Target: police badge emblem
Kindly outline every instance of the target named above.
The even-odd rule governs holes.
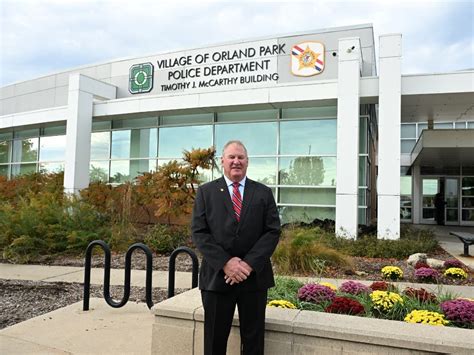
[[[303,42],[293,46],[291,52],[291,70],[293,75],[298,76],[307,77],[319,74],[323,72],[325,64],[325,53],[324,44],[317,42]]]

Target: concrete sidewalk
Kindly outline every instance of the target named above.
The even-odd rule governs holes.
[[[0,279],[10,279],[40,281],[53,282],[65,282],[84,283],[84,267],[54,266],[34,265],[0,264]],[[153,271],[152,276],[152,287],[168,288],[168,271]],[[191,273],[187,272],[175,272],[175,288],[191,288]],[[145,287],[146,274],[145,270],[131,270],[131,286]],[[110,285],[124,285],[125,275],[124,269],[111,269]],[[91,268],[91,284],[102,285],[104,280],[104,268]]]
[[[74,304],[11,326],[0,331],[0,354],[151,354],[152,325],[154,321],[154,316],[144,303],[138,303],[129,302],[123,307],[118,309],[109,307],[102,298],[90,298],[90,311],[82,312],[82,301]]]

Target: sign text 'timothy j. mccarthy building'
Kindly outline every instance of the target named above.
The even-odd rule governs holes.
[[[184,149],[215,146],[219,153],[228,139],[239,139],[246,144],[251,162],[248,173],[250,177],[272,187],[284,223],[292,220],[335,219],[338,233],[353,237],[357,235],[357,225],[377,220],[379,238],[399,238],[400,220],[415,223],[434,223],[434,195],[441,191],[446,201],[445,218],[447,224],[474,225],[474,74],[472,70],[437,74],[401,75],[401,34],[382,35],[379,40],[379,67],[377,71],[372,25],[361,25],[238,42],[88,66],[14,84],[1,88],[0,137],[0,174],[9,177],[32,171],[65,169],[65,190],[74,192],[87,186],[92,178],[117,184],[181,156]],[[220,171],[204,171],[205,180],[220,176]]]

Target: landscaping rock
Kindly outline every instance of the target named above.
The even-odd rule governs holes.
[[[362,277],[368,276],[368,273],[364,271],[355,271],[355,274]]]
[[[439,269],[443,269],[444,267],[444,261],[436,259],[430,258],[429,257],[426,261],[427,264],[432,268]]]
[[[417,262],[426,262],[427,260],[427,254],[421,253],[417,253],[409,256],[407,260],[408,265],[415,266]]]

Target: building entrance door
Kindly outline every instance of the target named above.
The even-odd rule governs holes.
[[[460,216],[459,211],[460,207],[459,192],[459,178],[455,178],[447,177],[444,184],[444,199],[446,204],[445,213],[445,225],[459,225],[459,218]]]
[[[422,205],[421,223],[426,224],[432,224],[436,223],[435,218],[435,211],[436,213],[435,204],[435,196],[439,190],[439,178],[433,177],[422,177]]]

